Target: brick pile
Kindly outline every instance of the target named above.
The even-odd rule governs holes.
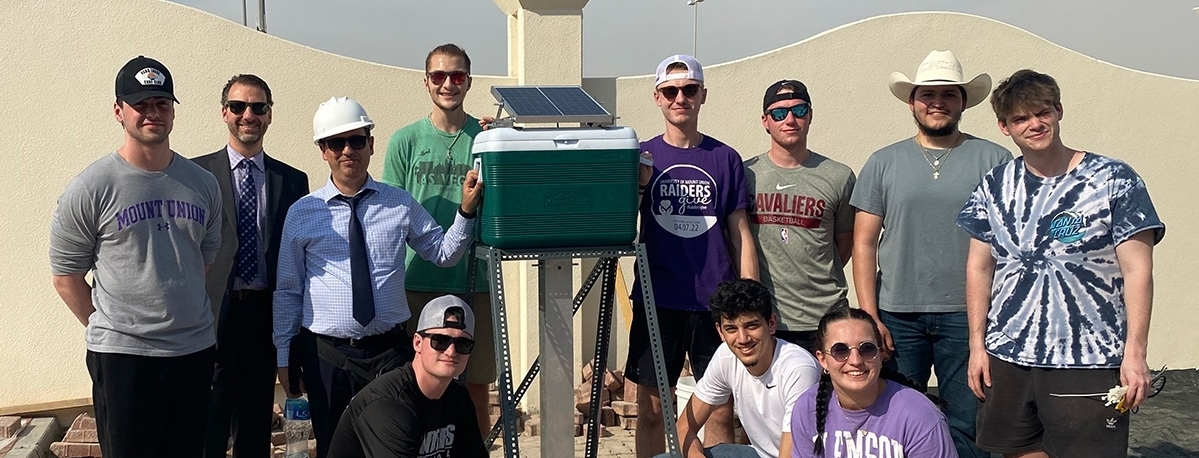
[[[61,458],[69,458],[102,457],[100,445],[98,439],[95,419],[88,414],[84,413],[75,418],[62,441],[51,443],[50,450],[52,455]]]
[[[500,405],[500,397],[497,385],[494,383],[490,385],[489,400],[489,407],[488,409],[490,424],[495,424],[502,421],[502,409]],[[518,405],[516,408],[516,431],[526,431],[526,434],[535,435],[529,432],[530,427],[529,422],[530,418],[524,414],[523,410]],[[536,429],[536,421],[532,427]]]

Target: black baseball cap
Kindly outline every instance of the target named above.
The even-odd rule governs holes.
[[[168,69],[157,60],[140,55],[125,64],[117,74],[115,84],[115,95],[117,99],[131,105],[152,97],[164,97],[179,103],[173,92],[173,79]]]
[[[811,100],[806,87],[802,82],[795,80],[781,80],[772,84],[766,91],[763,102],[763,113],[773,104],[782,100],[801,99],[811,104]],[[779,91],[785,88],[791,89],[792,92],[779,94]]]

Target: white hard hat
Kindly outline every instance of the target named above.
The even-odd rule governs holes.
[[[339,134],[360,128],[373,126],[374,124],[362,106],[356,101],[347,97],[332,97],[327,101],[321,103],[313,118],[314,142]]]

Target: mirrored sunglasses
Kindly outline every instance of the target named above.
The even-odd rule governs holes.
[[[802,118],[808,114],[810,110],[810,105],[806,103],[802,103],[791,107],[785,107],[775,108],[768,111],[770,116],[774,121],[779,122],[786,119],[787,113],[791,113],[795,118]]]
[[[680,91],[681,90],[685,98],[692,98],[696,96],[702,87],[698,84],[689,84],[681,87],[675,86],[666,86],[658,88],[658,92],[667,99],[675,99]]]
[[[233,113],[239,115],[243,114],[248,106],[253,114],[261,116],[266,114],[270,109],[270,104],[263,102],[249,102],[233,100],[229,100],[224,105]]]
[[[447,335],[422,332],[417,333],[424,338],[428,339],[432,348],[439,352],[445,352],[449,347],[452,342],[454,346],[456,353],[463,355],[469,355],[473,350],[476,341],[469,338],[463,337],[451,337]]]
[[[343,138],[327,138],[320,141],[323,145],[332,151],[342,151],[348,142],[351,149],[358,150],[365,148],[369,137],[361,135],[352,136]]]
[[[835,343],[828,351],[829,355],[838,362],[845,362],[850,356],[852,351],[856,349],[863,360],[873,360],[877,358],[879,354],[879,348],[874,342],[863,342],[857,346],[851,347],[844,343]]]
[[[453,85],[463,85],[469,75],[466,71],[455,71],[451,72],[437,71],[432,72],[428,72],[427,77],[433,85],[439,86],[443,84],[448,77]]]

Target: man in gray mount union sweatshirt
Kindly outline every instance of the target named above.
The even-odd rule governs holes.
[[[127,62],[117,75],[113,114],[124,130],[124,142],[117,151],[101,157],[70,182],[61,197],[51,225],[50,256],[54,288],[86,330],[86,361],[92,382],[99,440],[106,456],[199,457],[203,447],[207,403],[212,378],[215,337],[213,329],[214,319],[204,279],[220,245],[221,199],[215,176],[170,149],[169,136],[173,126],[175,99],[171,74],[159,61],[140,56]]]

